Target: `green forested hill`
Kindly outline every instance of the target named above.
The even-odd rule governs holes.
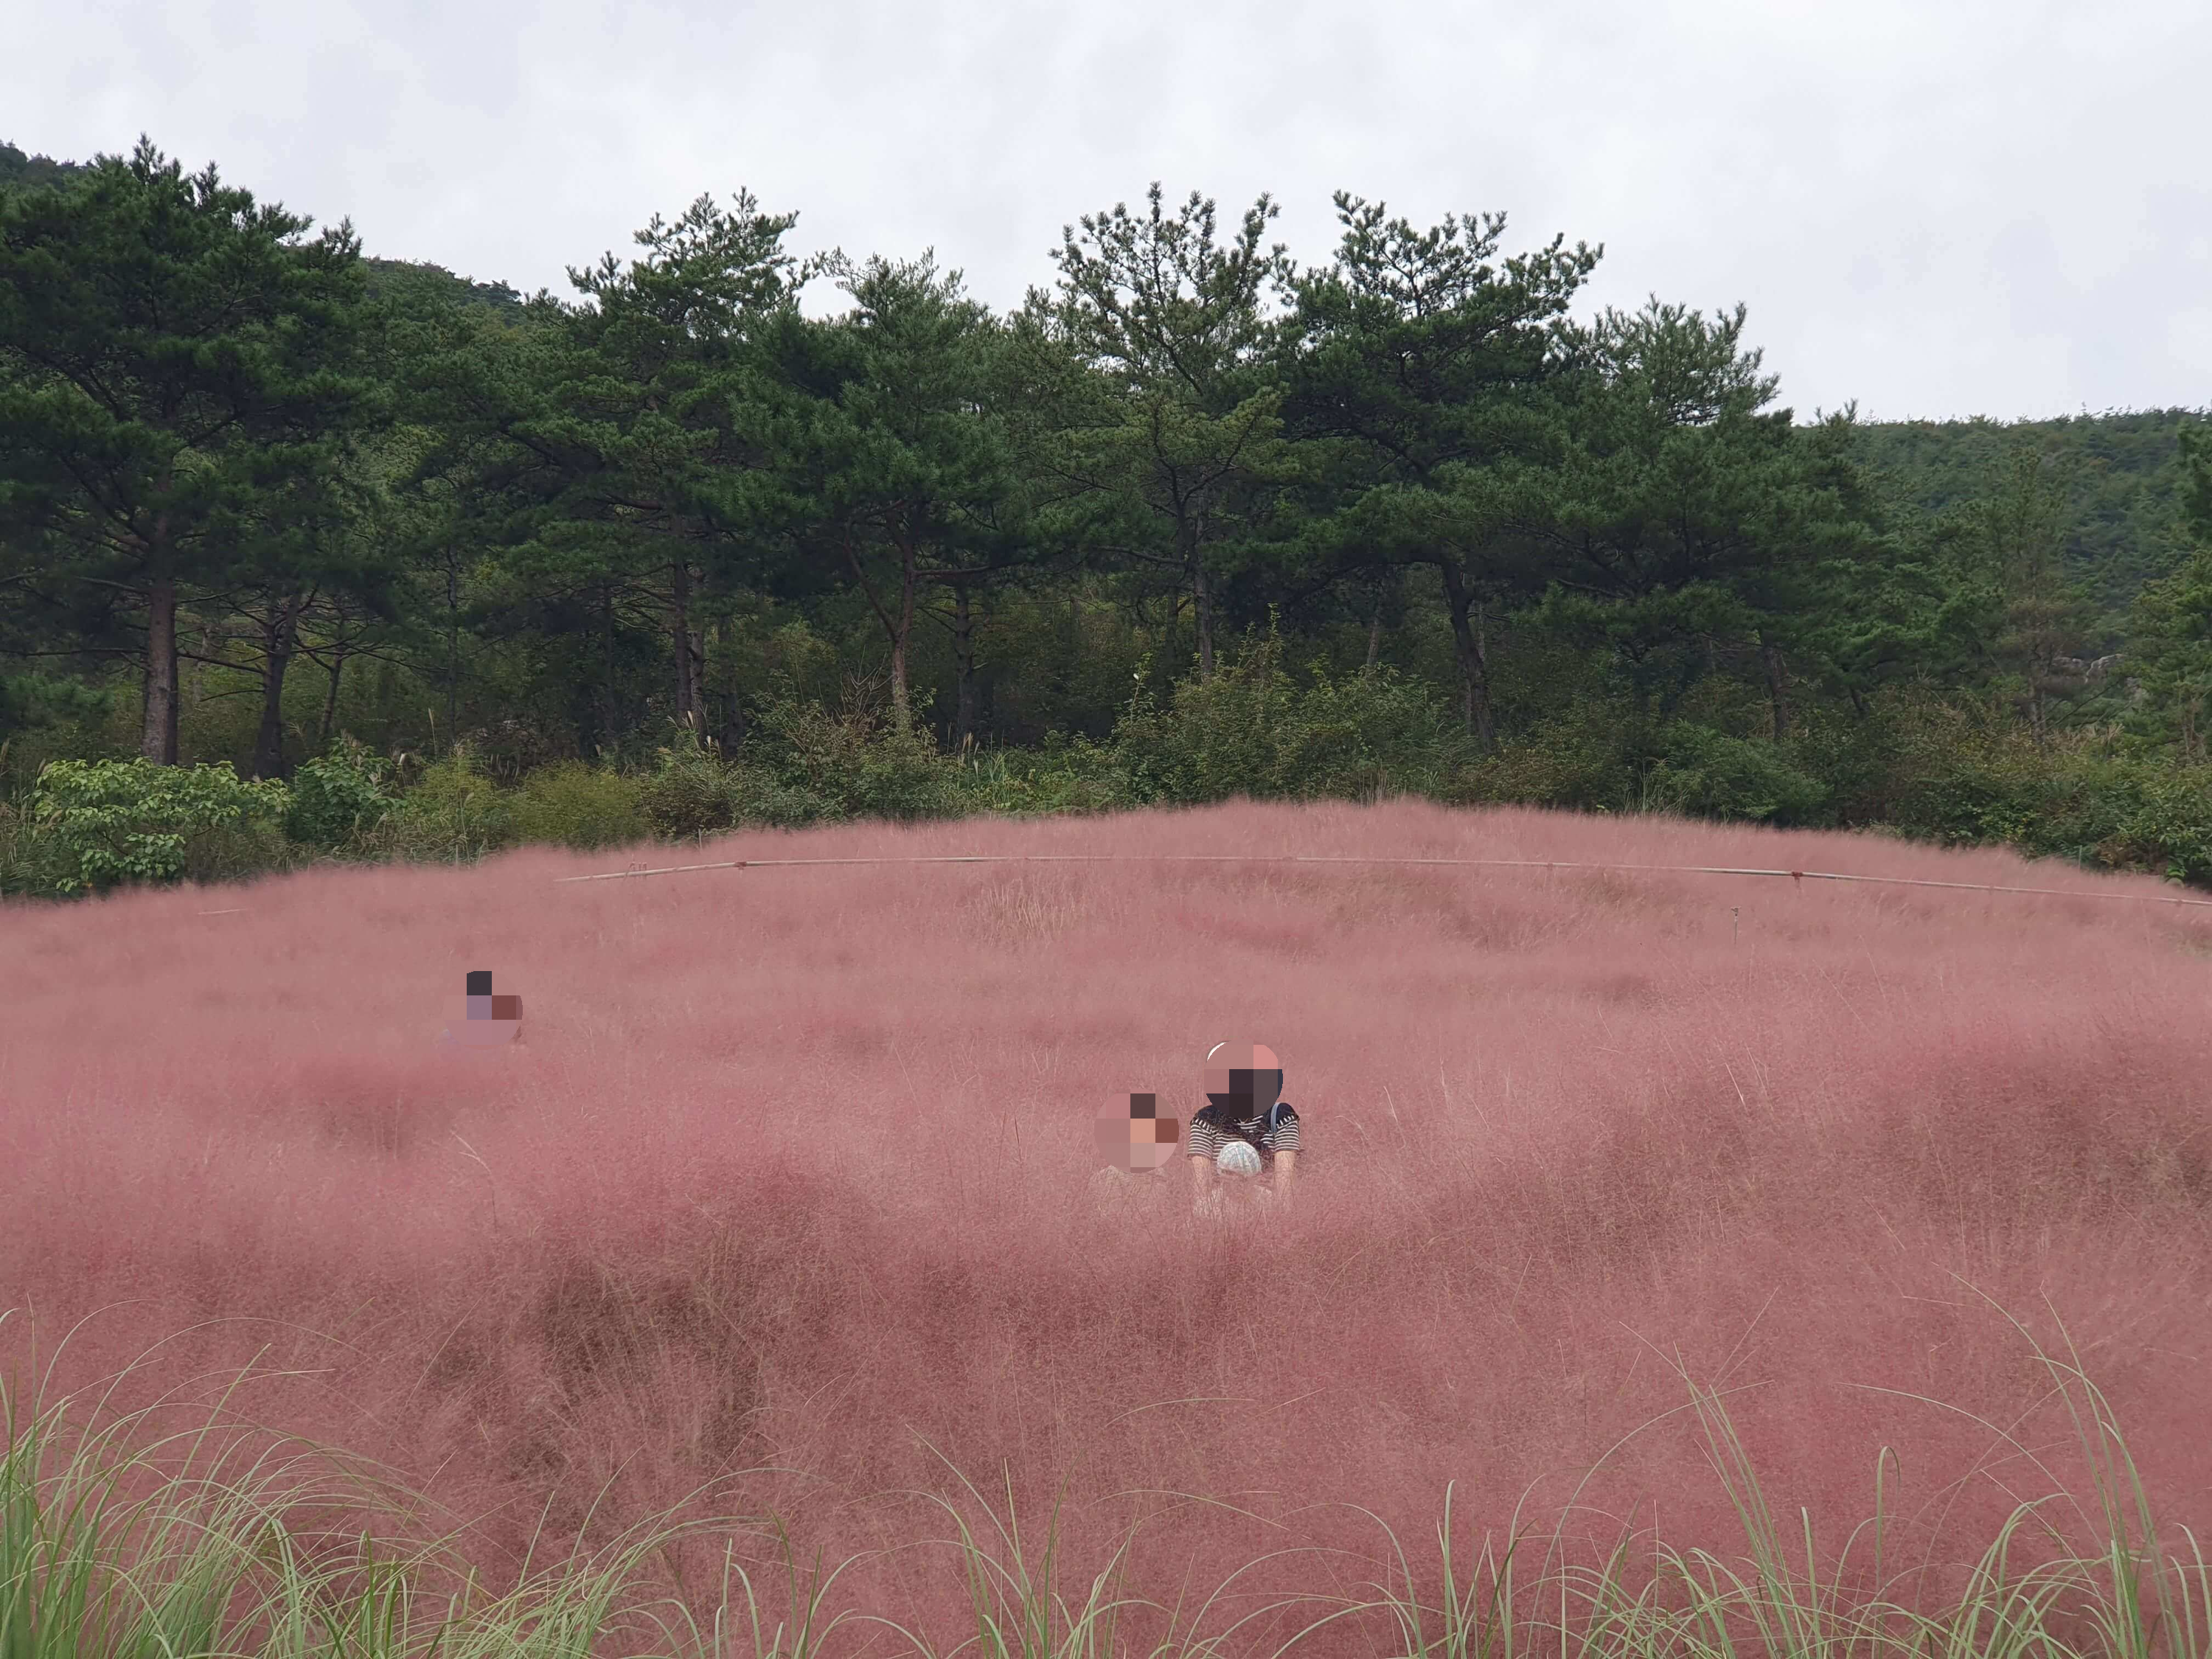
[[[2024,447],[2042,457],[2065,494],[2067,569],[2107,617],[2125,611],[2145,582],[2168,574],[2186,558],[2191,545],[2181,510],[2184,471],[2178,433],[2205,411],[2154,410],[2004,422],[1987,419],[1867,424],[1857,428],[1857,456],[1873,471],[1884,500],[1905,516],[1935,519],[1993,495],[2013,457]]]
[[[362,262],[367,276],[367,289],[371,296],[428,303],[486,307],[509,321],[521,317],[526,305],[525,296],[504,282],[478,282],[458,275],[436,264],[366,257]]]
[[[504,282],[478,282],[459,276],[434,263],[370,257],[362,260],[370,295],[434,303],[477,304],[485,306],[510,319],[521,315],[526,297]],[[0,140],[0,186],[38,187],[67,183],[87,171],[82,164],[28,153],[11,143]]]
[[[10,143],[0,140],[0,186],[18,184],[35,186],[59,183],[82,170],[76,163],[58,161],[46,155],[27,154]]]

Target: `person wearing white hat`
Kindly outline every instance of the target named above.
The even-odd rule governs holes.
[[[1215,1208],[1225,1187],[1250,1185],[1259,1192],[1285,1197],[1295,1181],[1302,1140],[1298,1114],[1279,1097],[1284,1074],[1279,1058],[1267,1047],[1246,1043],[1218,1044],[1206,1058],[1203,1084],[1208,1103],[1189,1120],[1187,1148],[1199,1207]]]

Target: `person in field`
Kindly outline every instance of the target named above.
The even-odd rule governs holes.
[[[1286,1197],[1296,1179],[1302,1140],[1298,1114],[1279,1097],[1285,1074],[1273,1051],[1261,1045],[1222,1043],[1207,1054],[1202,1083],[1208,1104],[1192,1115],[1186,1146],[1199,1209],[1209,1211],[1218,1207],[1225,1188],[1247,1187],[1273,1198]],[[1261,1171],[1256,1176],[1241,1177],[1223,1173],[1224,1150],[1240,1144],[1256,1152]],[[1247,1161],[1240,1154],[1231,1162]]]
[[[1091,1179],[1094,1195],[1103,1206],[1150,1203],[1166,1186],[1157,1172],[1170,1165],[1180,1141],[1181,1126],[1174,1119],[1159,1116],[1156,1094],[1132,1093],[1102,1108],[1094,1122],[1094,1133],[1104,1162]]]
[[[491,970],[470,970],[466,975],[466,994],[461,1008],[462,1018],[449,1025],[441,1036],[438,1047],[447,1055],[483,1055],[520,1045],[521,1038],[521,997],[493,994]]]

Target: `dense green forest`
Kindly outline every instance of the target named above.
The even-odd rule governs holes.
[[[0,148],[0,884],[54,891],[125,875],[253,867],[314,852],[460,854],[534,835],[583,843],[851,814],[1079,810],[1158,801],[1382,793],[1890,829],[2196,878],[2212,874],[2212,774],[2203,732],[2212,675],[2212,445],[2196,411],[1887,424],[1796,417],[1735,313],[1579,307],[1600,248],[1561,238],[1515,247],[1502,214],[1413,224],[1343,194],[1339,244],[1309,264],[1272,240],[1269,199],[1233,214],[1162,193],[1078,217],[1020,308],[994,312],[935,253],[796,256],[793,213],[705,197],[571,275],[567,300],[390,258],[141,145],[80,167]]]

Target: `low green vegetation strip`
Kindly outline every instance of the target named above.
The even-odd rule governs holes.
[[[64,898],[133,883],[237,879],[325,860],[465,862],[520,844],[599,849],[649,842],[693,842],[730,830],[842,822],[1082,813],[1225,800],[1423,797],[1456,805],[1523,804],[1601,813],[1669,812],[1723,821],[1871,828],[1950,847],[1995,843],[2092,868],[2142,872],[2199,886],[2212,878],[2212,769],[2132,757],[2093,737],[2033,738],[1948,704],[1897,695],[1844,726],[1807,726],[1789,744],[1732,737],[1684,724],[1639,724],[1601,708],[1553,723],[1531,742],[1482,749],[1425,687],[1383,670],[1341,678],[1285,668],[1278,641],[1262,636],[1209,681],[1185,680],[1165,702],[1134,696],[1103,743],[1079,737],[1034,748],[945,753],[932,737],[866,711],[789,699],[767,710],[737,759],[677,728],[659,750],[626,764],[563,761],[506,774],[464,744],[437,761],[386,757],[343,738],[283,781],[242,781],[228,763],[167,768],[143,760],[50,760],[0,812],[0,893]]]

